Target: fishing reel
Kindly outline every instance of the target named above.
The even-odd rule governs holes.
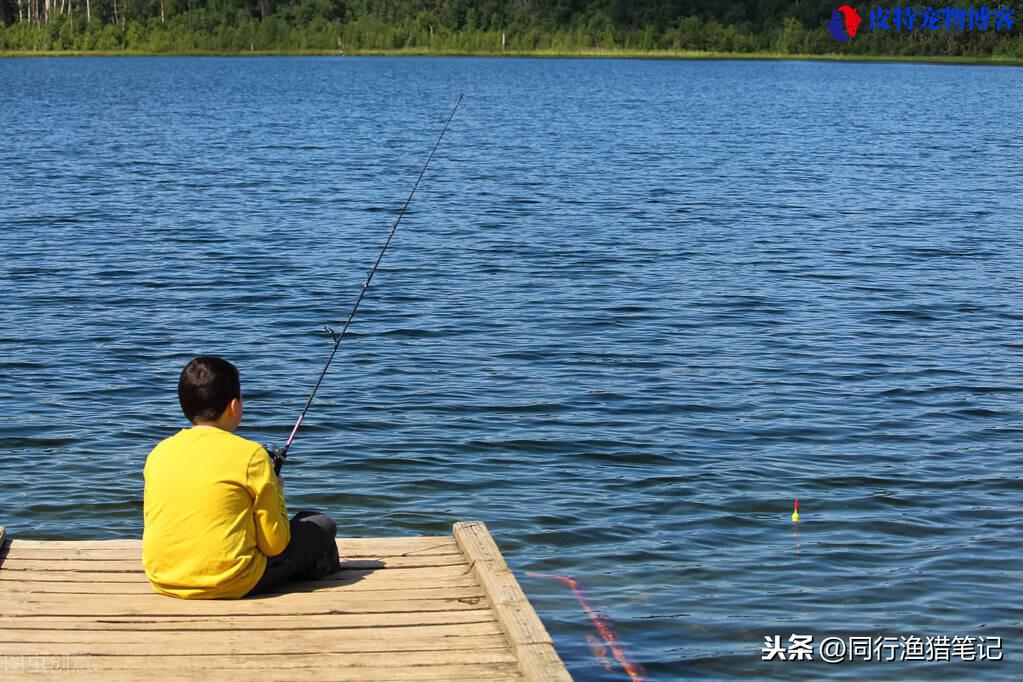
[[[264,444],[263,447],[267,452],[274,466],[275,474],[279,476],[283,465],[287,457],[287,448],[282,448],[272,444]]]

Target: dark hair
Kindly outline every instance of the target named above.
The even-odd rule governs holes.
[[[200,356],[188,363],[181,373],[178,384],[178,395],[180,404],[186,418],[193,423],[200,421],[214,421],[222,415],[232,400],[241,398],[239,372],[233,364],[221,358],[213,356]]]

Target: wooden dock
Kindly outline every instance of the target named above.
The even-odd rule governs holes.
[[[358,680],[571,680],[548,635],[482,522],[455,523],[452,536],[338,540],[343,569],[323,581],[290,583],[284,592],[239,600],[182,600],[154,594],[141,568],[141,540],[87,541],[83,542],[11,540],[0,526],[0,679],[167,680]]]

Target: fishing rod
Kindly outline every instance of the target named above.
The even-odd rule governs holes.
[[[336,333],[331,327],[324,327],[334,342],[333,348],[284,446],[264,445],[274,465],[275,472],[279,475],[290,448],[319,388],[323,381],[355,314],[359,307],[387,249],[403,217],[453,118],[464,96],[460,94],[412,189],[400,211],[372,267],[367,273],[367,277],[352,308],[345,321],[340,333]]]

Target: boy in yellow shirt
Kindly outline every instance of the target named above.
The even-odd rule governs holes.
[[[180,374],[178,392],[181,408],[192,425],[159,443],[149,454],[145,467],[143,563],[148,578],[157,593],[184,598],[237,598],[274,589],[291,578],[319,579],[339,569],[335,523],[326,515],[301,511],[288,521],[282,484],[266,451],[261,445],[235,435],[243,410],[238,370],[227,360],[205,355],[191,361]]]

